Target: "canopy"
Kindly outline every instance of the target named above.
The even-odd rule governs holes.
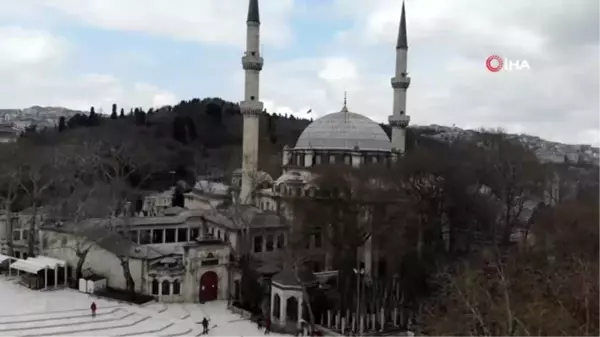
[[[46,266],[38,264],[29,260],[19,260],[16,262],[11,264],[9,268],[15,269],[29,273],[36,274],[40,271],[46,268]]]
[[[63,267],[66,265],[66,261],[53,258],[45,256],[36,256],[36,257],[25,260],[31,262],[50,268],[49,269],[55,270],[57,266],[58,267]]]
[[[12,259],[11,257],[6,255],[0,254],[0,263],[4,262],[4,261]]]

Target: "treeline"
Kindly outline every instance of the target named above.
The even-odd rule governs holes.
[[[88,114],[77,114],[68,119],[61,116],[56,130],[40,130],[30,129],[23,134],[24,141],[40,145],[47,144],[59,144],[67,139],[80,137],[84,133],[91,133],[99,140],[110,140],[114,135],[114,130],[118,129],[129,137],[132,142],[150,142],[156,145],[154,161],[168,160],[165,175],[170,176],[167,172],[175,171],[176,180],[184,180],[190,183],[197,175],[208,175],[214,172],[229,172],[241,166],[242,120],[238,105],[218,98],[184,100],[174,106],[167,106],[156,109],[132,108],[127,112],[114,103],[110,115],[100,115],[92,106]],[[260,161],[263,169],[272,175],[280,174],[281,150],[285,144],[293,146],[297,138],[310,121],[285,115],[271,114],[265,112],[261,117]],[[164,152],[170,152],[169,158],[159,157]],[[156,180],[158,187],[163,183]]]

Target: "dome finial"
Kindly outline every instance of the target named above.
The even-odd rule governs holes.
[[[347,93],[348,92],[344,91],[344,97],[343,106],[341,112],[344,112],[345,119],[347,120],[348,115],[347,100]]]

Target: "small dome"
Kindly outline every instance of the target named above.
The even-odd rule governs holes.
[[[352,151],[357,148],[363,151],[384,151],[389,152],[392,148],[391,143],[388,137],[381,127],[375,122],[364,116],[356,113],[345,111],[332,113],[318,119],[311,123],[302,133],[298,139],[296,144],[295,149],[313,149],[346,150]]]

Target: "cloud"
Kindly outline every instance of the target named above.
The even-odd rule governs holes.
[[[37,0],[47,7],[55,10],[73,19],[91,26],[110,30],[139,32],[186,41],[197,41],[207,43],[232,45],[243,47],[245,39],[245,23],[248,6],[247,0],[171,0],[167,1],[161,0]],[[291,31],[289,25],[291,10],[293,6],[293,0],[260,1],[263,42],[268,44],[285,45],[291,38]]]
[[[174,93],[143,82],[128,83],[112,75],[89,72],[70,72],[68,67],[70,59],[70,46],[67,40],[42,30],[28,29],[16,26],[0,27],[0,78],[6,79],[0,83],[0,99],[3,108],[24,108],[32,105],[63,106],[75,109],[86,110],[93,106],[108,112],[112,104],[116,102],[125,107],[138,106],[159,106],[176,103],[177,99]]]
[[[532,2],[509,0],[498,2],[463,0],[407,0],[407,10],[409,46],[409,71],[413,82],[408,92],[407,111],[414,124],[437,124],[467,127],[502,127],[511,132],[524,132],[563,142],[598,144],[600,125],[598,94],[599,90],[599,44],[598,2],[594,0],[573,0],[566,6],[559,0]],[[349,29],[337,32],[335,41],[327,51],[352,60],[352,66],[342,65],[348,74],[356,73],[354,84],[341,80],[353,88],[349,94],[350,109],[384,122],[392,107],[392,91],[389,80],[394,70],[394,48],[397,36],[401,2],[394,0],[333,0],[330,10],[353,22]],[[288,106],[299,106],[308,101],[315,101],[326,110],[338,109],[340,98],[326,94],[333,84],[339,90],[345,84],[326,81],[319,75],[323,68],[315,67],[319,62],[313,59],[298,67],[304,69],[302,76],[271,79],[294,96],[265,84],[264,95],[274,102],[285,101]],[[532,70],[492,73],[486,70],[484,60],[494,53],[514,61],[528,61]]]

